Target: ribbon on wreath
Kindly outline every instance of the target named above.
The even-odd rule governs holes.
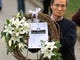
[[[38,15],[38,14],[41,10],[41,8],[36,8],[36,10],[35,11],[29,10],[29,13],[32,13],[32,18],[35,14],[35,19],[33,19],[33,22],[39,22]]]

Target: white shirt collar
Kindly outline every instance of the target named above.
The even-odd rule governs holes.
[[[52,21],[56,21],[55,18],[54,18],[52,14],[51,17]],[[63,15],[61,18],[57,20],[57,21],[61,21],[63,19]]]

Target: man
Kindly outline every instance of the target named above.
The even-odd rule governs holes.
[[[23,13],[25,13],[25,0],[17,0],[18,6],[18,11],[19,13],[22,9]]]
[[[41,1],[43,2],[43,13],[46,14],[50,14],[51,13],[50,4],[51,0],[45,0]],[[50,12],[49,13],[49,11],[50,11]]]
[[[0,12],[2,9],[2,0],[0,0]]]
[[[77,60],[75,59],[74,48],[76,40],[76,24],[73,22],[63,17],[64,14],[66,10],[67,4],[67,0],[51,0],[51,5],[52,13],[51,18],[52,20],[57,22],[59,24],[60,32],[60,41],[62,45],[62,48],[61,46],[60,51],[62,55],[62,60]]]

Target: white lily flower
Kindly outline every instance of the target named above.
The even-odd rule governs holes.
[[[5,26],[5,28],[3,32],[6,32],[12,34],[12,31],[13,27],[12,29],[11,24],[7,25],[9,26]]]
[[[24,23],[26,19],[24,16],[21,20],[21,23]]]
[[[52,51],[48,50],[46,50],[43,57],[49,57],[47,58],[51,59],[51,56],[55,55]]]
[[[13,21],[14,23],[15,17],[11,18],[10,20],[11,24]]]
[[[19,32],[17,32],[16,35],[17,38],[19,36]]]
[[[12,44],[12,40],[9,40],[9,46],[11,47]]]
[[[45,47],[41,49],[42,54],[44,54],[43,58],[44,57],[48,57],[50,59],[52,55],[56,55],[52,52],[51,48],[47,47]]]
[[[43,45],[43,48],[47,48],[45,49],[50,48],[52,52],[53,48],[58,48],[55,46],[55,42],[47,42],[49,41],[45,42]]]
[[[13,40],[15,44],[16,41],[20,42],[20,37],[21,39],[20,35],[19,37],[12,36],[10,40]]]
[[[29,29],[29,24],[28,23],[24,23],[24,27],[23,27],[25,32],[28,33]]]
[[[27,31],[23,30],[19,33],[22,34],[27,33],[25,32]]]
[[[18,18],[14,20],[12,20],[12,25],[14,25],[18,28],[21,23],[20,22]]]
[[[18,46],[19,48],[23,48],[25,46],[21,43],[19,43]]]
[[[24,22],[26,19],[24,16],[23,18]]]
[[[44,54],[44,57],[48,57],[50,59],[52,55],[56,55],[52,52],[54,48],[58,48],[55,46],[55,42],[54,41],[52,42],[45,41],[47,42],[43,42],[41,49],[41,53]]]

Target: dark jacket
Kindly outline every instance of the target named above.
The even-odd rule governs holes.
[[[61,36],[60,41],[62,45],[62,48],[61,46],[60,51],[62,55],[62,59],[65,60],[77,60],[75,58],[74,47],[76,40],[76,24],[75,23],[68,20],[64,18],[62,20],[57,22],[59,24],[60,28]]]
[[[79,26],[80,26],[80,9],[72,16],[72,20]]]

